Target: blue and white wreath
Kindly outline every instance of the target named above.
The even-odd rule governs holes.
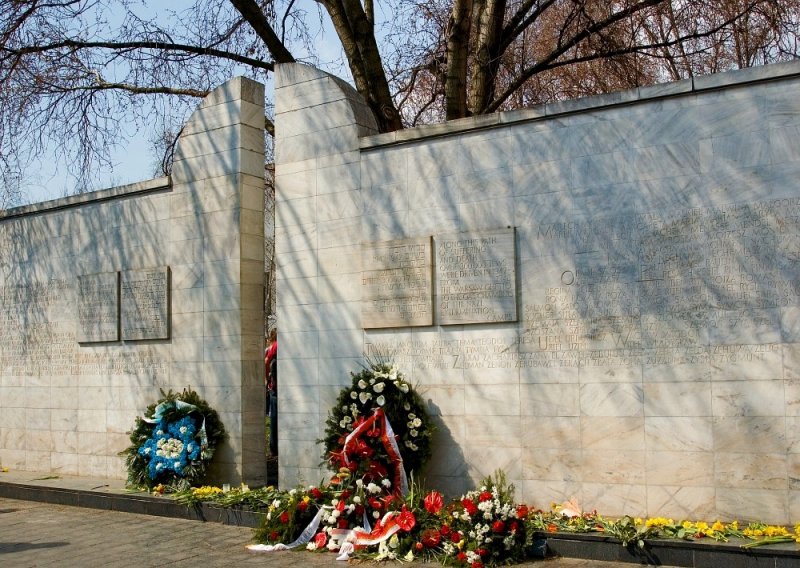
[[[125,456],[128,470],[128,486],[150,490],[161,484],[169,490],[180,491],[202,482],[217,446],[226,436],[224,427],[215,411],[193,391],[186,390],[181,393],[162,393],[162,399],[148,407],[144,417],[137,417],[135,429],[130,433],[131,445],[120,454]]]

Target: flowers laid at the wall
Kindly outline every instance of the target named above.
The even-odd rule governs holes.
[[[372,544],[357,545],[355,554],[364,558],[410,560],[419,559],[472,568],[509,564],[544,555],[544,536],[566,533],[593,533],[618,539],[624,547],[644,548],[651,539],[713,540],[725,542],[731,539],[740,539],[744,548],[779,543],[800,541],[800,522],[793,529],[754,522],[742,527],[735,521],[728,523],[665,519],[661,517],[644,519],[627,517],[608,519],[594,511],[575,513],[575,503],[553,504],[548,511],[513,502],[513,488],[505,482],[503,474],[499,472],[483,481],[479,488],[453,499],[446,499],[437,491],[425,491],[416,486],[403,498],[388,498],[392,491],[386,485],[357,483],[354,479],[342,484],[304,487],[283,491],[270,487],[253,490],[234,489],[228,492],[212,488],[188,490],[175,496],[177,501],[188,504],[208,502],[229,506],[243,504],[266,512],[264,524],[255,532],[255,540],[262,543],[293,543],[318,515],[320,522],[299,549],[319,552],[338,551],[349,535],[371,538]],[[371,520],[369,534],[364,531],[364,513]]]
[[[162,398],[148,407],[144,417],[137,417],[134,430],[130,434],[131,445],[119,455],[125,456],[128,473],[127,483],[130,487],[145,488],[151,491],[158,487],[160,492],[182,490],[200,482],[204,479],[209,464],[219,443],[225,438],[225,429],[216,412],[193,390],[185,390],[180,393],[162,392]]]

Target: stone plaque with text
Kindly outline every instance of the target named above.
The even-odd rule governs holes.
[[[432,325],[432,261],[430,237],[417,238],[362,244],[362,297],[361,306],[362,328],[382,328]]]
[[[118,341],[120,336],[119,319],[119,277],[117,272],[78,275],[77,305],[78,319],[78,329],[77,340],[81,343]]]
[[[442,325],[499,322],[513,322],[517,320],[515,242],[515,229],[505,230],[450,234],[435,237],[438,323]]]
[[[121,282],[122,340],[129,340],[168,339],[170,335],[170,267],[159,267],[151,269],[131,270],[121,272]]]

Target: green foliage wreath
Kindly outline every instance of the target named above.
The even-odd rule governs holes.
[[[200,483],[204,478],[209,464],[217,447],[226,437],[225,429],[217,413],[196,392],[187,389],[180,393],[161,391],[162,398],[148,407],[144,417],[137,417],[134,430],[130,434],[131,445],[119,454],[125,457],[128,472],[127,483],[129,487],[151,490],[161,484],[171,491],[182,491]]]
[[[406,473],[418,472],[431,456],[432,426],[423,400],[394,365],[383,362],[369,362],[360,373],[351,373],[351,385],[342,390],[326,421],[325,437],[321,441],[324,445],[325,451],[323,458],[332,470],[338,472],[343,467],[347,467],[356,478],[380,479],[392,470],[392,462],[383,444],[374,431],[370,431],[355,444],[349,446],[348,456],[349,465],[345,463],[343,449],[346,437],[365,420],[371,417],[377,408],[382,408],[393,430]]]

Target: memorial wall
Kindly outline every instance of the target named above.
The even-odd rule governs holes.
[[[126,448],[136,420],[165,391],[192,388],[218,412],[231,438],[216,452],[213,475],[227,482],[264,482],[263,295],[264,260],[263,253],[263,86],[239,77],[216,89],[205,99],[186,124],[177,146],[172,176],[0,212],[0,463],[6,467],[49,474],[126,478],[125,464],[118,453]]]
[[[800,104],[800,65],[792,62],[380,135],[364,102],[341,81],[298,63],[278,67],[276,84],[278,314],[281,330],[281,485],[319,480],[320,430],[337,393],[366,356],[393,360],[418,387],[437,423],[433,460],[425,472],[429,485],[458,494],[501,467],[516,485],[519,499],[541,507],[574,497],[586,508],[608,514],[685,518],[758,519],[787,524],[800,518],[800,296]]]

